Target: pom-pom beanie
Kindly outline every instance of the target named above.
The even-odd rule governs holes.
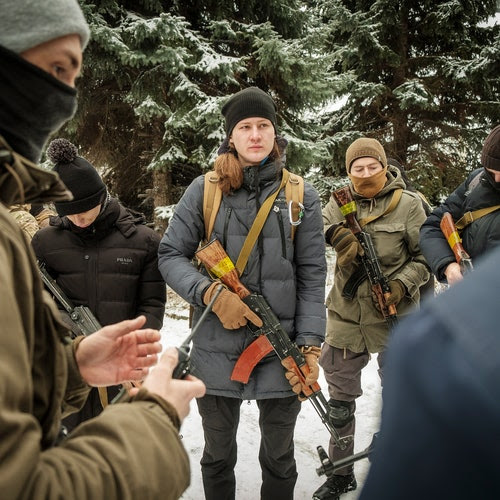
[[[79,156],[76,146],[66,139],[60,138],[52,141],[49,145],[47,151],[47,155],[51,162],[55,164],[53,170],[58,173],[61,179],[74,196],[74,200],[62,202],[56,202],[55,206],[57,213],[61,216],[77,214],[83,213],[97,206],[105,200],[107,191],[106,186],[93,165],[83,158]]]

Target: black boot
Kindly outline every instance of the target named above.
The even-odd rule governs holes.
[[[357,489],[357,483],[353,472],[349,474],[344,476],[338,475],[334,475],[327,479],[327,481],[316,490],[313,495],[313,500],[338,500],[341,494]]]

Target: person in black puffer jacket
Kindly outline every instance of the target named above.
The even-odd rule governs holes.
[[[444,213],[449,211],[458,228],[458,223],[465,213],[472,212],[474,220],[463,228],[461,235],[463,246],[473,261],[478,257],[500,244],[500,125],[497,125],[490,133],[484,142],[481,157],[481,168],[474,170],[468,177],[444,202],[432,212],[422,226],[420,232],[420,247],[424,256],[436,277],[441,282],[452,284],[462,279],[462,272],[446,239],[440,228],[440,222]],[[491,212],[484,214],[476,211],[491,208]]]
[[[47,270],[68,297],[74,304],[87,306],[94,314],[102,326],[143,315],[147,318],[145,327],[158,329],[162,328],[166,297],[166,287],[158,270],[157,255],[160,236],[144,224],[144,217],[126,208],[110,196],[105,185],[95,168],[86,160],[78,155],[76,146],[64,139],[56,139],[48,146],[47,155],[55,165],[54,169],[73,194],[74,200],[54,203],[59,217],[52,217],[49,226],[38,231],[32,241],[32,245],[39,262],[45,265]],[[81,422],[99,414],[102,410],[102,402],[95,387],[81,411],[66,418],[63,422],[69,431]],[[108,388],[108,401],[116,395],[119,387]],[[76,334],[76,327],[63,312],[63,318]]]

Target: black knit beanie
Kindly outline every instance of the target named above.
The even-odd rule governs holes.
[[[94,208],[104,201],[107,190],[105,185],[95,168],[85,159],[77,155],[78,152],[76,146],[66,139],[60,138],[52,141],[49,145],[47,151],[47,156],[55,165],[53,170],[58,173],[61,179],[73,195],[74,199],[70,201],[62,202],[56,202],[55,206],[57,213],[61,216],[79,214],[85,212]]]
[[[276,122],[276,106],[270,95],[256,87],[249,87],[236,93],[226,102],[222,108],[222,114],[225,118],[226,137],[230,137],[233,129],[238,122],[246,118],[257,117],[269,119],[272,123],[275,130],[277,129]]]
[[[494,170],[500,171],[500,125],[497,125],[490,133],[486,139],[484,143],[481,155],[481,163],[483,167]]]

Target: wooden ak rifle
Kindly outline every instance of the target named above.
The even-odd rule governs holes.
[[[465,274],[473,270],[472,260],[469,255],[465,250],[462,244],[462,241],[459,234],[452,217],[449,212],[445,212],[440,223],[440,228],[447,240],[449,245],[453,252],[456,260],[460,267],[462,274]]]
[[[303,355],[296,344],[292,342],[276,316],[263,296],[249,291],[241,282],[237,271],[234,265],[218,240],[214,239],[196,252],[196,256],[212,275],[219,279],[258,315],[263,322],[263,326],[259,328],[249,322],[247,326],[256,338],[243,352],[236,363],[231,376],[231,380],[247,383],[252,370],[261,359],[273,350],[287,370],[295,373],[302,385],[302,395],[310,401],[338,447],[344,451],[352,438],[348,437],[341,438],[329,417],[329,406],[317,382],[309,386],[305,385],[305,380],[310,371]]]
[[[348,227],[358,240],[364,252],[360,257],[367,276],[371,284],[372,290],[376,296],[381,311],[387,323],[391,329],[397,325],[397,311],[395,305],[387,305],[387,299],[390,295],[391,291],[388,278],[383,274],[370,234],[362,229],[356,217],[357,210],[356,203],[352,196],[349,185],[332,192],[332,195],[337,203],[346,221]]]

